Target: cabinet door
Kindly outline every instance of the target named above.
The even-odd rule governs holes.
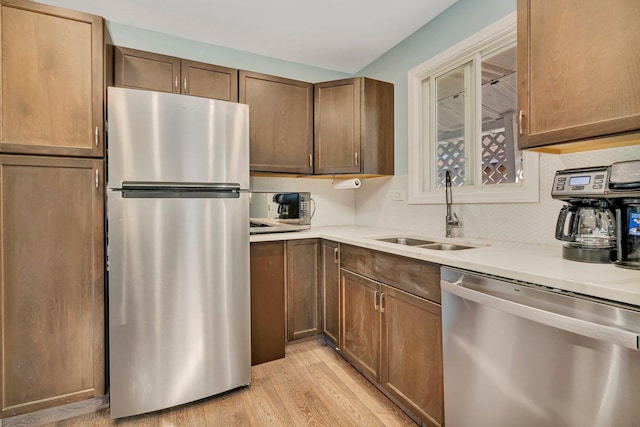
[[[251,302],[251,346],[252,366],[285,357],[285,249],[283,240],[273,242],[253,242],[250,246]]]
[[[2,405],[0,416],[5,417],[104,395],[105,356],[104,337],[104,251],[102,160],[25,156],[0,155],[0,242],[1,246],[0,279],[2,293],[0,297],[1,371],[0,401]]]
[[[361,160],[361,79],[356,78],[315,84],[315,117],[314,130],[315,174],[341,173],[359,173]]]
[[[549,144],[595,137],[640,129],[640,25],[640,1],[619,1],[614,4],[605,2],[573,0],[554,2],[542,0],[518,0],[518,107],[523,115],[523,131],[519,138],[519,146],[525,149]]]
[[[339,345],[339,282],[339,248],[338,243],[330,241],[322,240],[322,276],[321,280],[322,286],[322,303],[323,307],[322,320],[322,331],[325,337],[335,346]]]
[[[320,329],[320,307],[318,303],[318,277],[319,241],[315,239],[287,240],[287,337],[289,341],[319,334]]]
[[[2,78],[0,116],[0,152],[97,157],[103,156],[103,101],[104,97],[103,44],[103,21],[100,17],[26,1],[2,1],[0,15],[1,51],[0,56]]]
[[[240,70],[239,75],[239,102],[250,105],[250,171],[263,172],[277,172],[309,174],[313,173],[313,85],[309,83]]]
[[[182,87],[182,93],[190,95],[222,100],[234,102],[238,102],[238,70],[214,65],[182,59],[181,63]]]
[[[444,423],[441,326],[441,309],[439,305],[429,301],[387,286],[382,286],[382,355],[381,384],[391,395],[429,426],[439,426]]]
[[[379,382],[380,338],[380,315],[379,310],[380,288],[378,283],[341,269],[340,297],[341,301],[341,351],[361,372],[375,382]]]
[[[179,58],[143,51],[120,47],[115,48],[114,74],[115,80],[115,86],[164,92],[175,93],[181,93],[180,83],[181,62]]]

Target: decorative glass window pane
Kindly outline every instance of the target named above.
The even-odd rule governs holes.
[[[452,185],[459,186],[472,184],[473,173],[469,159],[472,154],[473,136],[472,116],[471,112],[473,95],[471,97],[472,75],[472,63],[469,62],[435,78],[436,122],[437,126],[435,136],[436,186],[441,187],[445,185],[445,171],[450,169]]]

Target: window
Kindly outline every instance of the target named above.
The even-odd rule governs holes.
[[[444,203],[444,177],[448,169],[451,173],[456,203],[538,202],[538,154],[519,151],[517,147],[516,106],[517,77],[516,22],[514,13],[409,72],[409,203]]]

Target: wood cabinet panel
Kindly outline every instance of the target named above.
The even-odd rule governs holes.
[[[285,244],[282,240],[273,242],[259,242],[251,243],[250,248],[251,300],[251,347],[252,365],[255,365],[285,357]]]
[[[640,3],[633,1],[616,1],[615,5],[610,3],[573,0],[550,2],[542,0],[518,0],[518,107],[524,114],[524,133],[519,136],[519,146],[524,149],[562,142],[580,140],[631,131],[640,130],[640,51],[637,47],[640,43]]]
[[[250,108],[250,171],[263,172],[276,172],[309,174],[313,173],[312,155],[313,151],[313,85],[309,83],[240,70],[239,75],[239,102],[248,104]]]
[[[173,93],[180,93],[180,80],[181,64],[179,58],[138,50],[120,47],[115,47],[115,85],[119,87],[123,87]]]
[[[234,69],[155,53],[120,47],[116,47],[114,64],[115,72],[115,85],[119,87],[125,87],[173,93],[180,93],[189,95],[235,102],[238,100],[238,70]]]
[[[314,84],[315,117],[314,132],[315,174],[332,174],[359,173],[377,175],[394,175],[394,93],[392,84],[367,78],[355,78]]]
[[[343,81],[315,85],[315,148],[315,173],[360,173],[361,148],[360,83],[361,79],[348,79]]]
[[[26,1],[11,1],[3,0],[0,5],[0,23],[1,45],[0,55],[2,80],[0,118],[0,151],[8,153],[47,154],[57,155],[99,157],[103,155],[103,126],[104,72],[103,21],[100,17]]]
[[[220,66],[187,60],[183,59],[181,62],[182,90],[184,94],[234,102],[238,102],[238,70]]]
[[[344,355],[365,375],[374,381],[379,382],[380,334],[380,319],[379,306],[380,284],[366,278],[341,269],[340,297],[341,301],[341,341],[340,348]]]
[[[441,299],[440,290],[440,271],[438,265],[401,256],[382,252],[360,247],[341,244],[340,255],[341,267],[405,291],[439,303]]]
[[[321,280],[323,313],[322,311],[322,331],[324,335],[334,346],[338,346],[340,342],[339,335],[340,316],[339,267],[339,247],[338,243],[326,240],[322,240],[322,266],[321,270],[322,276]]]
[[[421,298],[399,291],[387,286],[383,286],[381,307],[384,312],[382,319],[382,349],[381,384],[393,397],[415,414],[428,426],[443,426],[444,416],[441,323],[441,309],[439,305]]]
[[[0,239],[2,257],[0,265],[0,284],[2,289],[0,319],[2,365],[0,395],[2,418],[97,396],[104,394],[105,357],[104,336],[104,250],[103,185],[96,182],[96,171],[103,176],[103,160],[44,157],[0,155]]]
[[[318,265],[320,250],[319,239],[306,239],[302,240],[287,240],[287,337],[289,341],[310,336],[317,335],[320,331],[320,311],[318,283]]]

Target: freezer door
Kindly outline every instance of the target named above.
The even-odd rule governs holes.
[[[175,198],[123,197],[121,192],[109,191],[107,206],[109,218],[108,258],[109,278],[110,395],[112,417],[117,418],[148,412],[197,400],[250,383],[250,318],[248,193],[240,193],[237,198]]]
[[[237,182],[242,189],[249,189],[249,154],[248,105],[184,95],[120,88],[108,87],[108,188],[119,188],[123,181],[204,182]]]

